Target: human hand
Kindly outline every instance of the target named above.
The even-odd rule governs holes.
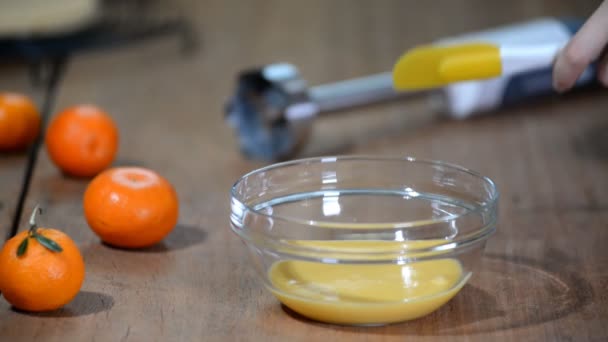
[[[553,76],[553,87],[559,92],[563,92],[570,89],[590,63],[599,58],[608,43],[608,0],[604,0],[593,14],[584,24],[580,30],[576,33],[559,54],[554,65]],[[598,79],[603,85],[608,87],[608,55],[605,55],[599,63],[597,74]]]

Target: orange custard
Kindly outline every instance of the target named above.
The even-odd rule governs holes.
[[[289,308],[311,319],[328,323],[358,325],[374,325],[391,323],[415,319],[433,312],[451,299],[459,291],[469,278],[469,274],[464,275],[461,265],[456,259],[436,259],[402,264],[337,264],[292,260],[281,261],[273,265],[269,271],[270,283],[274,286],[271,290],[278,299]],[[332,245],[351,249],[363,246],[367,248],[386,248],[388,242],[375,242],[339,241]],[[412,241],[406,243],[413,247],[428,246],[429,241],[421,242]],[[332,242],[324,241],[318,245],[326,247]],[[309,246],[315,243],[305,242]]]

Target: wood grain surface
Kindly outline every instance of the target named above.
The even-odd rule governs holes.
[[[120,127],[121,143],[116,165],[138,165],[155,169],[174,184],[181,201],[180,223],[162,244],[143,251],[125,251],[105,246],[89,231],[82,213],[82,196],[88,180],[62,177],[42,150],[25,208],[27,213],[37,202],[47,209],[41,224],[65,230],[78,242],[87,264],[86,282],[76,299],[58,312],[32,315],[14,311],[0,300],[0,336],[2,341],[291,341],[340,340],[495,341],[505,340],[598,341],[608,340],[608,266],[608,253],[603,245],[608,241],[608,98],[604,89],[550,98],[460,123],[431,117],[428,105],[421,101],[395,103],[358,110],[343,116],[318,120],[305,155],[354,154],[410,155],[451,161],[479,171],[496,180],[501,193],[499,229],[487,245],[483,268],[451,303],[425,318],[406,323],[372,328],[342,327],[311,322],[284,309],[264,288],[252,269],[243,245],[228,227],[230,185],[244,173],[263,165],[240,157],[232,133],[222,119],[224,102],[232,91],[235,73],[243,68],[283,60],[297,64],[311,85],[388,70],[401,52],[411,45],[443,36],[545,15],[588,15],[598,2],[544,1],[354,1],[219,1],[181,2],[201,37],[201,48],[196,55],[184,56],[170,39],[78,56],[71,64],[61,88],[57,110],[76,103],[95,103],[111,113]],[[12,163],[0,160],[1,188],[21,175],[4,167]]]
[[[17,151],[0,153],[0,238],[2,242],[10,233],[24,178],[27,165],[28,155],[28,151]],[[12,65],[8,66],[0,65],[0,92],[17,92],[31,97],[40,106],[40,92],[31,85],[29,81],[27,68],[20,65]]]

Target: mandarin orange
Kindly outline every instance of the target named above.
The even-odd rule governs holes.
[[[83,202],[85,217],[91,229],[106,243],[114,246],[126,248],[138,248],[151,246],[159,242],[172,231],[178,221],[179,205],[177,195],[172,185],[165,179],[157,173],[148,169],[137,167],[121,167],[107,170],[101,173],[92,180],[86,189]]]
[[[109,115],[97,107],[90,105],[80,105],[66,109],[54,118],[47,129],[45,141],[47,151],[53,163],[65,173],[72,176],[81,177],[92,177],[110,166],[116,155],[118,147],[119,133],[116,125]]]
[[[79,292],[85,278],[85,265],[79,249],[70,237],[57,229],[38,228],[35,223],[35,213],[32,217],[30,230],[21,232],[7,241],[0,252],[0,291],[6,300],[16,308],[21,310],[35,312],[55,310],[69,303]]]
[[[6,93],[0,93],[0,151],[16,151],[21,150],[31,145],[39,133],[41,121],[40,115],[35,105],[31,99],[24,95],[16,93]]]

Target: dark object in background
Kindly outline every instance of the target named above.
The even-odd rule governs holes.
[[[182,51],[187,52],[193,51],[196,47],[196,41],[194,32],[186,21],[180,15],[167,15],[168,9],[163,7],[160,1],[107,0],[96,3],[97,7],[93,15],[89,12],[83,11],[83,17],[79,25],[70,30],[54,30],[48,26],[48,35],[33,24],[31,34],[20,32],[11,36],[3,35],[0,39],[0,61],[5,60],[30,63],[34,82],[40,80],[39,70],[41,65],[51,60],[65,59],[66,57],[85,50],[103,49],[131,44],[136,42],[165,36],[176,35],[181,39]]]

